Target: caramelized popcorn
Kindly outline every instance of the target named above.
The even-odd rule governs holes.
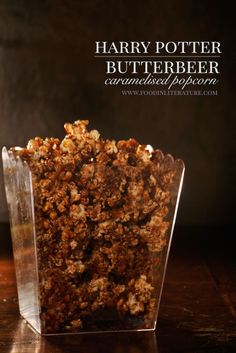
[[[175,161],[169,156],[164,156],[160,151],[156,151],[149,145],[141,145],[134,139],[119,142],[101,139],[98,130],[87,131],[88,121],[77,121],[73,124],[65,123],[66,137],[61,141],[55,138],[42,139],[38,137],[29,141],[26,149],[13,149],[14,153],[27,161],[32,172],[33,181],[36,233],[39,268],[39,281],[41,317],[44,321],[45,333],[88,331],[109,317],[111,322],[117,322],[117,328],[124,326],[125,322],[137,317],[143,328],[149,328],[155,316],[157,305],[154,276],[160,266],[162,253],[168,241],[167,234],[171,226],[171,222],[168,216],[173,205],[171,193],[175,181],[179,176],[179,161]]]

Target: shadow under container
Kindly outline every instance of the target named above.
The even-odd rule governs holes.
[[[161,151],[156,151],[156,162],[160,169],[160,181],[171,175],[170,181],[162,190],[157,183],[155,193],[159,192],[159,203],[151,214],[141,220],[133,221],[129,231],[125,223],[115,222],[125,233],[114,242],[105,241],[103,235],[98,234],[75,249],[70,239],[61,241],[61,233],[50,234],[40,228],[41,221],[38,217],[35,191],[33,180],[34,176],[26,162],[4,147],[2,152],[5,188],[9,211],[20,313],[33,329],[43,335],[94,332],[135,331],[147,331],[155,329],[163,284],[171,241],[182,185],[184,173],[184,163],[180,160],[174,160],[171,155],[163,155]],[[157,214],[164,194],[165,196],[165,214],[162,218]],[[57,261],[59,252],[63,251],[63,244],[69,249],[62,260]],[[50,250],[47,250],[47,242],[51,236],[55,237],[53,245],[50,241]],[[129,236],[131,240],[128,245],[122,239]],[[116,256],[120,256],[115,266],[112,265]],[[102,260],[106,264],[101,273]]]

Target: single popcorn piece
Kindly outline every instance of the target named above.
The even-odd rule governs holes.
[[[88,331],[99,323],[106,322],[107,318],[119,327],[123,327],[126,322],[139,322],[140,327],[150,328],[157,308],[156,288],[160,277],[154,278],[161,267],[162,251],[166,249],[171,222],[168,216],[173,206],[171,193],[175,181],[179,178],[178,167],[173,158],[147,145],[141,145],[134,139],[118,141],[102,139],[97,130],[87,131],[88,120],[80,120],[65,124],[66,135],[62,141],[56,138],[32,138],[25,149],[14,148],[13,152],[27,162],[32,172],[34,196],[35,220],[38,259],[41,318],[44,322],[45,333],[75,332]]]

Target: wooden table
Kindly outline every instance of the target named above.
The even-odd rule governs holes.
[[[14,270],[14,265],[9,247],[9,240],[0,248],[0,353],[60,353],[64,352],[129,353],[200,353],[205,352],[219,353],[236,352],[236,283],[235,279],[236,267],[234,259],[233,243],[229,234],[230,230],[225,228],[220,229],[204,228],[180,228],[175,231],[163,293],[157,329],[156,333],[75,335],[55,336],[47,338],[41,337],[33,332],[19,315]],[[3,239],[6,229],[0,227],[0,239]]]

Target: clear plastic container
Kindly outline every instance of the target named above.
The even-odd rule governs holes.
[[[102,234],[98,235],[87,244],[86,251],[78,246],[74,248],[73,243],[65,238],[62,242],[61,234],[57,235],[60,239],[55,239],[55,248],[47,248],[47,231],[39,232],[41,221],[37,217],[35,199],[40,190],[35,191],[33,180],[34,176],[27,163],[4,147],[2,153],[5,187],[9,211],[18,293],[20,314],[36,331],[43,335],[73,333],[117,331],[146,331],[155,329],[170,245],[182,186],[184,171],[184,163],[180,160],[174,160],[171,155],[163,155],[161,151],[156,152],[156,163],[160,164],[160,180],[171,175],[172,181],[166,184],[163,191],[157,184],[153,192],[159,191],[159,198],[160,204],[164,193],[167,198],[165,216],[152,218],[151,213],[145,218],[129,223],[130,231],[129,235],[135,231],[131,238],[133,242],[122,247],[122,242],[126,235],[122,233],[121,238],[117,237],[116,242],[105,241]],[[105,266],[101,275],[98,270],[99,262],[94,270],[91,263],[96,255],[100,259],[104,259]],[[56,260],[59,252],[63,251],[63,246],[70,247],[69,258],[63,258],[58,264]],[[116,226],[128,232],[127,223],[120,224]],[[114,269],[112,265],[115,256],[119,256]],[[56,220],[53,216],[50,220],[51,227]],[[91,252],[91,247],[98,250]],[[156,208],[161,207],[158,203]],[[42,243],[42,233],[44,238]]]

